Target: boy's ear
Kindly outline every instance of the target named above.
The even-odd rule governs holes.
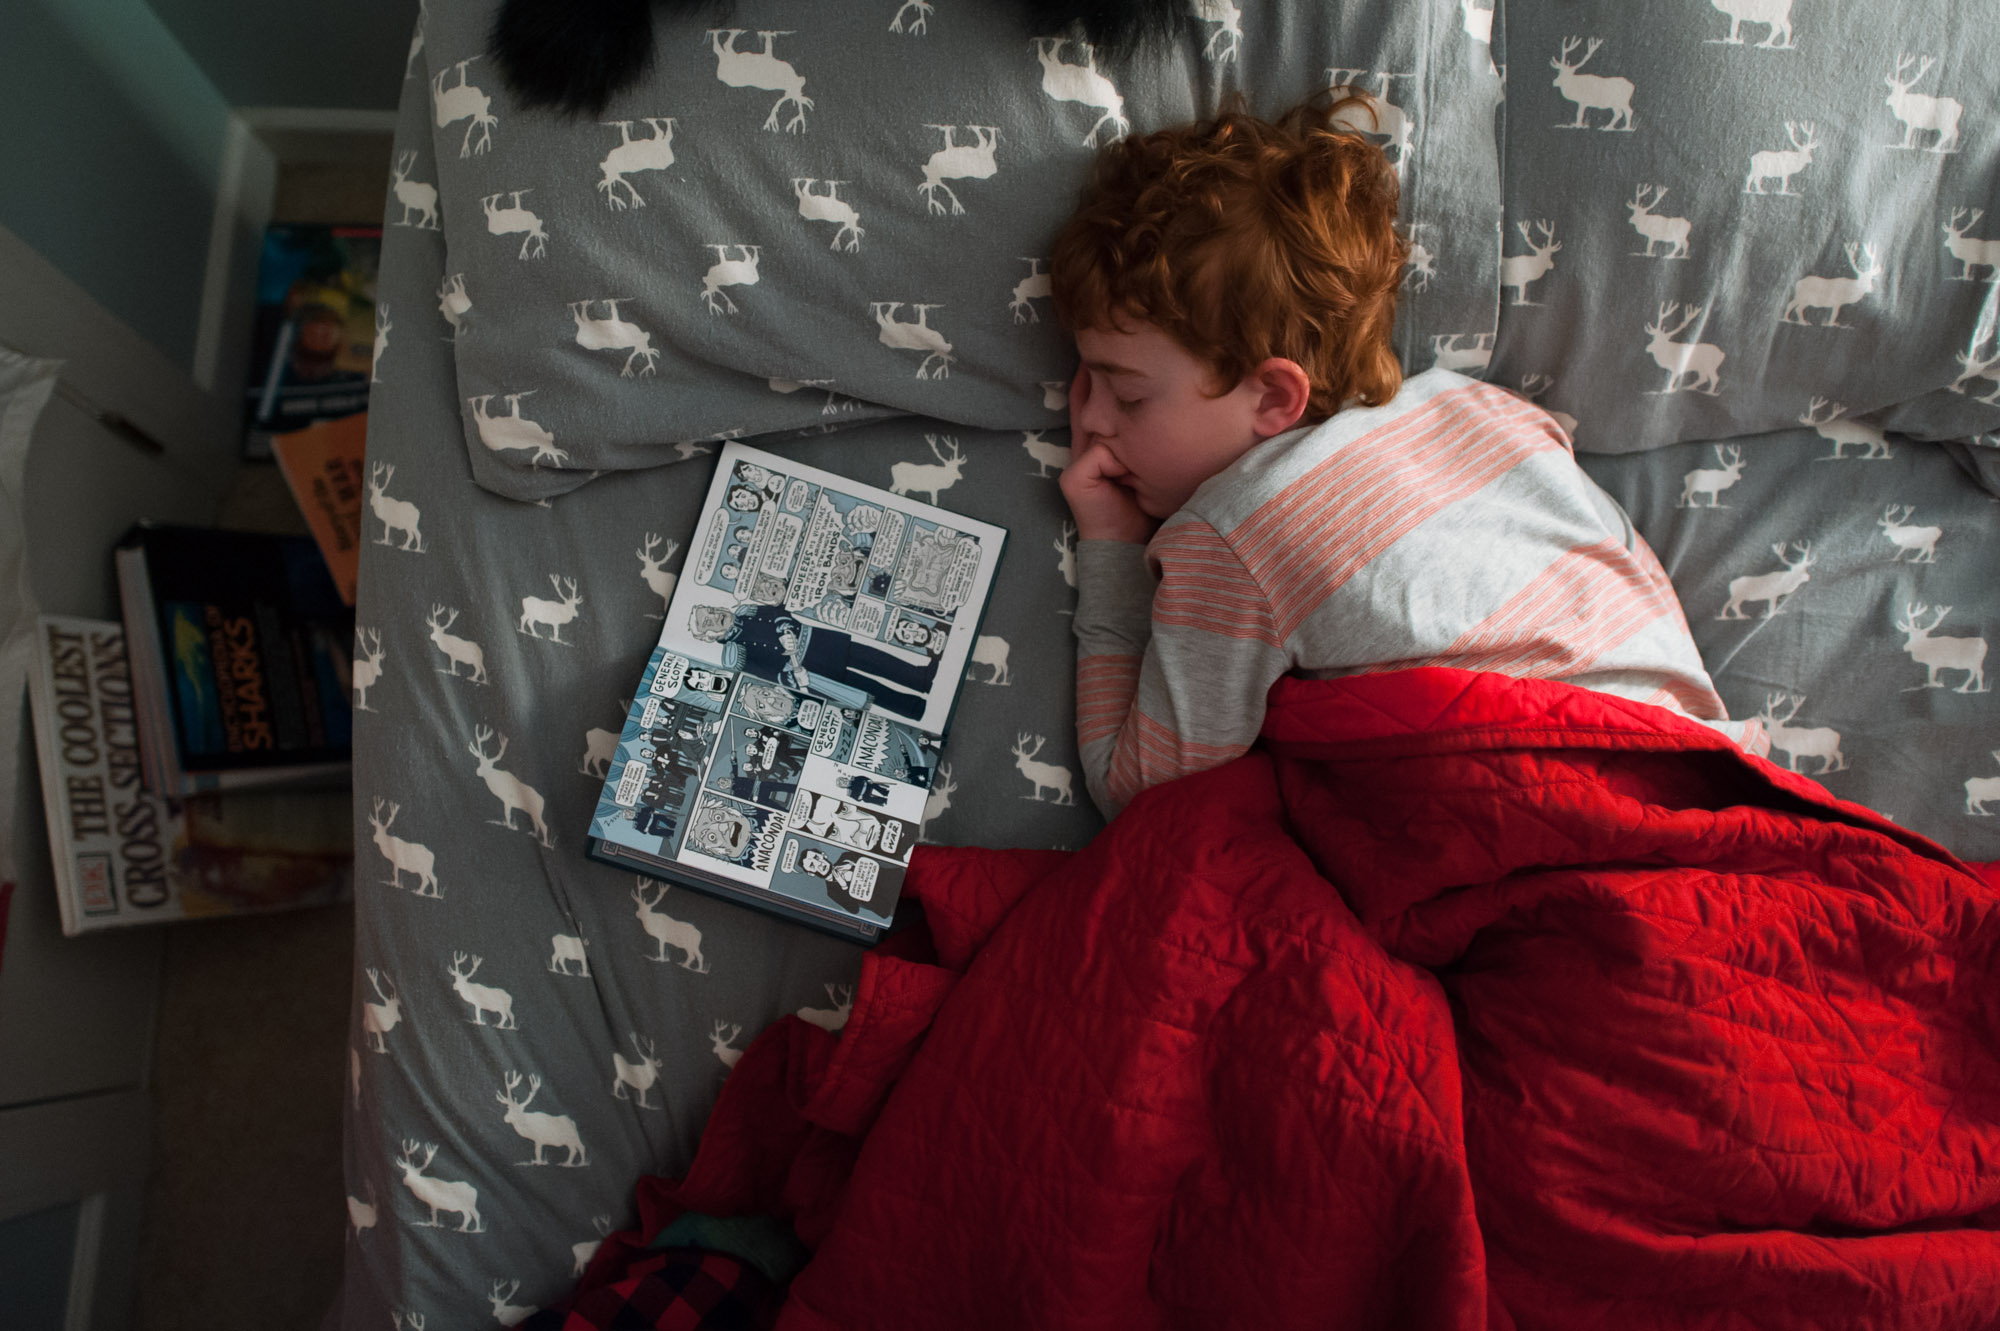
[[[1292,428],[1305,413],[1311,394],[1311,377],[1296,361],[1272,356],[1254,367],[1246,377],[1258,395],[1252,423],[1260,438],[1268,438]]]

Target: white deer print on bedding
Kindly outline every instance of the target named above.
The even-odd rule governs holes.
[[[1978,652],[2000,627],[1978,554],[2000,537],[1993,511],[1938,443],[2000,430],[2000,339],[1978,313],[1994,285],[1997,106],[1939,0],[1898,11],[1771,0],[1694,0],[1671,15],[1595,0],[1564,6],[1253,6],[1197,0],[1173,71],[1020,28],[1008,5],[773,3],[730,20],[658,18],[654,71],[595,116],[523,115],[485,52],[496,0],[428,0],[389,171],[363,520],[362,634],[355,637],[357,935],[348,1065],[350,1262],[339,1329],[477,1325],[559,1297],[605,1233],[630,1226],[633,1178],[683,1167],[712,1098],[764,1025],[785,1013],[832,1028],[853,1004],[853,948],[586,858],[581,845],[615,718],[604,710],[659,630],[714,439],[786,435],[774,447],[887,486],[897,466],[923,468],[909,492],[1008,525],[1011,545],[950,744],[925,802],[925,837],[953,843],[1082,846],[1097,824],[1067,762],[1076,540],[1051,481],[1066,459],[1067,362],[1047,298],[1047,244],[1099,145],[1174,122],[1238,81],[1267,112],[1343,77],[1390,101],[1407,136],[1383,132],[1420,243],[1398,301],[1398,351],[1411,371],[1437,360],[1556,401],[1586,422],[1585,456],[1665,561],[1733,716],[1770,714],[1775,762],[1982,858],[2000,858],[2000,726]],[[1802,278],[1852,283],[1880,265],[1860,300],[1792,302]],[[564,605],[554,573],[582,592],[573,618],[520,625],[526,599]],[[991,175],[923,169],[948,149],[983,167],[977,126],[994,130]],[[506,995],[511,1026],[455,991],[463,982]],[[704,279],[757,246],[757,284]],[[1564,243],[1536,276],[1502,261],[1535,259],[1536,238]],[[490,231],[485,202],[541,227]],[[1504,119],[1495,56],[1515,51]],[[543,1123],[546,1142],[507,1123],[513,1107]]]

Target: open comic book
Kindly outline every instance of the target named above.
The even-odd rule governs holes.
[[[944,737],[1006,537],[1006,530],[738,444],[723,449],[661,631],[629,709],[591,827],[591,853],[843,935],[871,941],[890,925]]]

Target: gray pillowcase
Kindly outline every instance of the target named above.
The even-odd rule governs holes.
[[[1541,394],[1544,405],[1576,416],[1579,449],[1614,453],[1781,430],[1807,421],[1860,418],[1922,438],[2000,439],[2000,298],[2000,82],[1994,75],[1991,7],[1943,0],[1875,7],[1730,0],[1664,6],[1578,0],[1505,7],[1505,234],[1499,331],[1487,378]]]
[[[597,472],[676,461],[695,440],[776,434],[905,413],[1000,431],[1061,426],[1073,355],[1049,312],[1045,253],[1088,176],[1096,145],[1212,112],[1227,91],[1249,89],[1252,109],[1270,115],[1336,81],[1384,92],[1395,109],[1378,138],[1403,165],[1405,215],[1423,252],[1398,329],[1405,362],[1428,359],[1435,338],[1490,347],[1495,318],[1499,178],[1492,119],[1500,85],[1477,19],[1435,6],[1227,6],[1182,48],[1105,68],[1074,38],[1026,33],[1009,4],[939,6],[923,14],[897,1],[742,6],[741,31],[659,19],[653,71],[592,122],[518,110],[484,54],[493,2],[433,6],[424,26],[433,116],[432,153],[400,156],[390,226],[441,225],[448,253],[438,312],[397,312],[378,376],[392,376],[398,336],[452,337],[469,454],[481,485],[528,500],[569,490]],[[432,190],[479,207],[435,209]]]

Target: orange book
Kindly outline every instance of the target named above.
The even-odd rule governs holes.
[[[316,424],[295,432],[273,436],[272,447],[281,470],[324,557],[342,601],[350,607],[354,604],[358,568],[367,413],[363,413]]]

